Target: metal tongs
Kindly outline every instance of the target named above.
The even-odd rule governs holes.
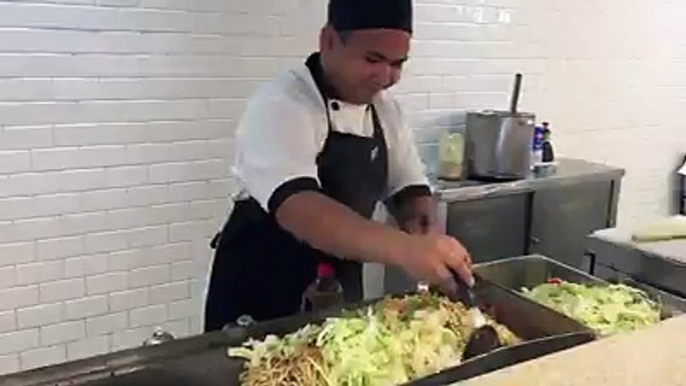
[[[488,324],[486,318],[478,306],[479,303],[475,291],[464,282],[458,274],[453,274],[458,284],[458,294],[448,296],[452,299],[450,300],[462,302],[468,309],[469,321],[472,331],[467,339],[467,343],[463,352],[462,361],[467,360],[490,352],[503,346],[498,334],[494,327]],[[474,277],[478,281],[482,279]]]
[[[468,309],[469,319],[472,329],[467,341],[462,357],[463,361],[485,354],[503,346],[498,334],[494,327],[488,324],[486,318],[478,306],[478,301],[474,291],[457,273],[452,272],[454,278],[457,284],[458,291],[454,294],[445,294],[453,301],[463,303]],[[420,217],[420,225],[424,233],[428,233],[429,223],[429,219],[425,216]],[[429,286],[425,283],[421,282],[418,285],[418,292],[429,292]],[[474,275],[476,283],[484,281],[478,275]]]

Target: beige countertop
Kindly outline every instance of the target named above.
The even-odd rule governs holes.
[[[606,386],[686,386],[686,315],[665,321],[656,326],[633,333],[604,339],[498,371],[457,384],[463,386]]]

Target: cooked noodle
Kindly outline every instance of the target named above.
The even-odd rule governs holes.
[[[309,347],[308,348],[290,356],[281,355],[274,358],[270,358],[263,361],[257,366],[247,365],[245,370],[241,375],[241,384],[251,386],[273,386],[278,385],[291,386],[314,385],[327,385],[323,372],[323,363],[320,349]]]
[[[369,386],[397,384],[433,374],[449,366],[458,364],[470,332],[467,310],[463,305],[430,295],[418,295],[397,299],[387,299],[351,317],[331,319],[322,326],[308,326],[281,339],[272,336],[260,342],[250,341],[243,348],[230,349],[230,356],[247,358],[241,377],[241,385],[248,386]],[[518,339],[512,332],[489,318],[487,322],[495,327],[502,341],[507,345],[515,344]],[[360,349],[362,343],[368,344]]]

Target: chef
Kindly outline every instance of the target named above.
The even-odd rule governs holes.
[[[250,100],[237,130],[235,173],[242,188],[228,221],[213,242],[216,252],[212,268],[205,312],[205,331],[217,330],[245,314],[262,321],[299,312],[303,292],[315,279],[318,262],[330,262],[349,302],[362,299],[362,262],[371,262],[398,266],[415,278],[439,286],[445,291],[454,291],[457,285],[453,273],[459,274],[469,286],[473,283],[469,254],[456,239],[437,233],[435,206],[411,132],[403,120],[399,104],[385,91],[398,82],[409,51],[412,32],[412,0],[330,0],[327,23],[320,32],[319,49],[302,64],[260,88]],[[401,230],[370,220],[378,202],[385,202]]]

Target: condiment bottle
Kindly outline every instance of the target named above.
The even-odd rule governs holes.
[[[335,276],[333,266],[327,263],[319,263],[317,270],[317,276],[314,282],[308,286],[303,295],[303,299],[301,307],[302,311],[315,311],[329,308],[344,302],[344,294],[342,286]]]
[[[449,180],[458,180],[462,179],[464,151],[464,136],[459,133],[455,133],[445,132],[441,137],[439,144],[439,166],[438,175],[440,179]]]
[[[548,122],[543,122],[543,133],[542,156],[542,162],[547,163],[553,162],[555,158],[552,143],[551,135],[552,135]]]
[[[535,169],[537,165],[541,164],[543,161],[543,154],[544,132],[544,127],[540,126],[535,126],[533,139],[532,146],[532,160],[531,165],[532,169]]]

